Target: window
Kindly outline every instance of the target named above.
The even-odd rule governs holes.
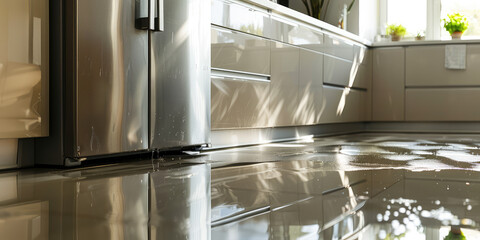
[[[462,14],[466,16],[469,21],[469,27],[467,31],[462,35],[466,38],[480,38],[480,0],[441,0],[441,19],[446,18],[448,14],[456,12],[460,12]],[[442,21],[441,28],[441,35],[442,39],[449,39],[450,36],[448,32],[444,30]]]
[[[447,14],[458,12],[462,13],[468,18],[470,23],[469,28],[464,34],[464,38],[480,38],[480,0],[380,0],[380,20],[379,33],[383,35],[388,24],[401,24],[406,27],[407,31],[406,37],[411,37],[416,35],[417,33],[424,32],[427,39],[450,39],[449,33],[444,30],[442,19],[447,17]]]
[[[407,37],[411,36],[412,37],[419,33],[425,33],[427,26],[427,0],[387,0],[387,16],[386,26],[392,24],[400,24],[404,26],[407,30]]]

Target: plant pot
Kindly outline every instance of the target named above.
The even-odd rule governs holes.
[[[451,34],[452,40],[456,40],[461,39],[463,32],[455,32]]]
[[[402,38],[402,36],[398,35],[391,35],[391,40],[394,41],[400,41]]]
[[[424,40],[425,40],[425,36],[419,36],[421,37],[417,36],[416,35],[415,40],[419,41]]]
[[[277,0],[277,3],[286,7],[289,7],[289,0]]]

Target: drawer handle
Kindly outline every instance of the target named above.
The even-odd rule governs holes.
[[[231,70],[222,69],[216,68],[212,68],[211,70],[211,74],[212,78],[216,78],[227,79],[243,81],[254,81],[270,83],[271,81],[271,77],[272,76],[268,75],[246,72]]]

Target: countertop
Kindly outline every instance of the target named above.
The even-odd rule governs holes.
[[[289,17],[306,24],[315,27],[320,28],[321,30],[336,34],[367,46],[371,46],[372,42],[365,39],[359,36],[339,28],[320,20],[311,17],[307,15],[268,0],[240,0],[242,1],[256,6],[265,9],[269,10],[273,13]]]

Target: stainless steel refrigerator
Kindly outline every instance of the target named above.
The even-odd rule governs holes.
[[[52,44],[57,46],[56,52],[51,55],[55,67],[52,79],[52,116],[50,137],[36,142],[36,162],[42,164],[75,165],[85,160],[108,156],[134,154],[156,150],[195,149],[207,145],[210,141],[210,1],[198,0],[54,0],[52,9],[53,21]]]

